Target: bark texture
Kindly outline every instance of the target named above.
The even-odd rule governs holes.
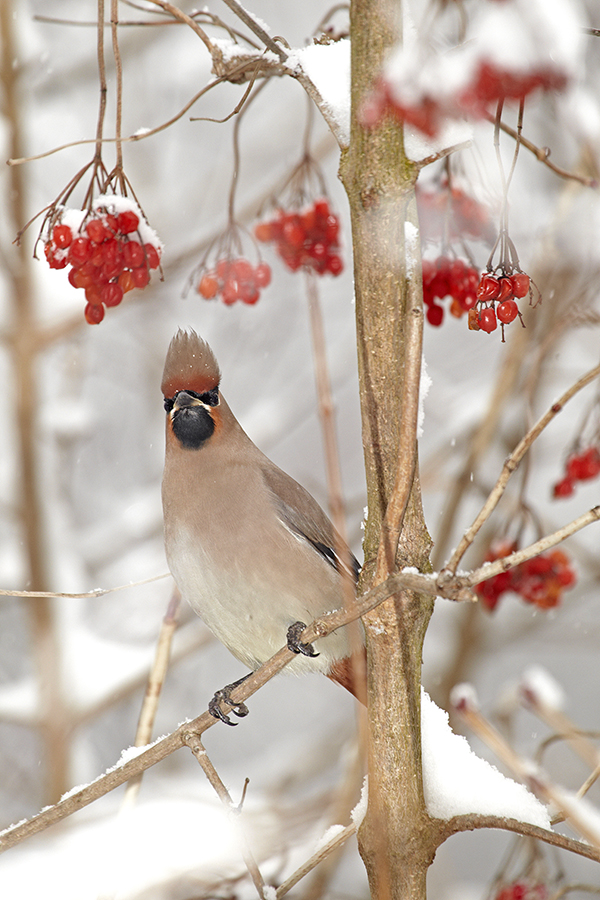
[[[358,119],[359,108],[381,66],[387,50],[400,38],[399,4],[390,0],[354,0],[351,7],[352,69],[352,120],[350,145],[342,159],[341,174],[349,199],[352,217],[359,373],[369,511],[365,537],[364,589],[372,583],[383,520],[396,478],[403,409],[408,406],[408,394],[419,389],[419,381],[407,371],[408,341],[412,339],[410,317],[423,312],[415,307],[414,297],[421,292],[410,288],[410,279],[418,278],[418,265],[407,271],[404,236],[416,225],[414,187],[416,168],[404,155],[402,130],[390,120],[369,131],[362,128]],[[359,847],[369,875],[372,897],[420,900],[426,896],[425,879],[438,842],[437,828],[426,812],[423,795],[420,734],[420,681],[422,644],[433,606],[433,599],[404,592],[390,599],[365,617],[369,662],[369,811],[359,833]],[[431,543],[423,519],[417,465],[399,539],[396,563],[427,570]]]

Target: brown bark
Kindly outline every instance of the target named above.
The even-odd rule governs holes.
[[[403,411],[412,405],[419,385],[407,369],[412,328],[410,318],[423,313],[414,304],[415,289],[410,290],[410,278],[405,261],[405,222],[415,223],[414,185],[417,170],[404,154],[402,130],[390,121],[366,131],[357,120],[358,109],[379,70],[386,51],[399,39],[399,4],[390,0],[354,0],[351,7],[352,69],[352,118],[350,147],[342,159],[341,173],[349,198],[352,218],[360,390],[369,509],[365,538],[364,587],[372,582],[382,525],[396,479]],[[423,796],[420,736],[420,680],[422,645],[434,599],[405,592],[387,600],[364,618],[369,656],[369,801],[367,817],[359,832],[359,847],[367,869],[373,898],[425,898],[425,878],[437,844],[437,827],[427,814]],[[408,469],[412,487],[400,534],[396,559],[397,565],[414,565],[427,570],[430,541],[423,518],[417,469],[414,463]]]

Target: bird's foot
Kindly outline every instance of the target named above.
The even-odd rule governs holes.
[[[304,655],[310,657],[320,656],[311,643],[304,643],[300,641],[300,637],[307,626],[302,622],[299,621],[294,623],[288,628],[287,635],[287,645],[288,649],[295,653]]]
[[[221,707],[221,703],[227,704],[235,715],[242,718],[249,714],[249,710],[245,703],[237,703],[231,699],[231,692],[248,678],[252,673],[251,673],[215,692],[213,697],[208,704],[208,709],[212,716],[226,724],[232,726],[240,724],[231,720],[228,713],[224,712]]]

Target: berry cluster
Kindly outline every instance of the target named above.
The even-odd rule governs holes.
[[[593,479],[600,474],[600,452],[597,447],[591,446],[578,453],[572,453],[566,461],[564,477],[553,486],[553,497],[558,498],[571,496],[574,492],[576,482]]]
[[[490,611],[494,610],[502,594],[510,591],[519,594],[524,601],[543,609],[555,607],[561,602],[563,590],[574,585],[576,577],[568,557],[562,550],[554,549],[528,560],[509,570],[479,583],[475,589],[482,602]],[[506,539],[501,539],[492,544],[485,561],[490,562],[504,558],[517,550],[517,544]]]
[[[159,268],[162,249],[160,241],[145,222],[137,205],[124,198],[98,198],[89,214],[79,210],[62,210],[45,242],[44,252],[50,268],[61,269],[70,266],[68,281],[74,287],[84,290],[86,301],[84,314],[88,324],[98,324],[103,320],[106,308],[119,305],[127,292],[133,289],[146,287],[150,280],[150,270]],[[106,206],[98,205],[106,200]]]
[[[477,306],[469,312],[469,329],[474,330],[482,330],[487,333],[495,331],[500,323],[504,340],[504,326],[514,321],[521,314],[516,300],[531,294],[531,283],[528,275],[519,271],[509,274],[503,271],[499,276],[488,271],[482,274],[477,289]]]
[[[204,270],[197,284],[197,291],[204,299],[213,299],[219,294],[224,304],[231,305],[238,300],[249,305],[255,304],[259,298],[261,289],[267,287],[271,280],[271,268],[266,262],[260,262],[254,267],[245,257],[233,258],[229,257],[219,258],[214,267]]]
[[[336,276],[343,271],[343,263],[339,253],[339,218],[331,210],[327,199],[321,198],[303,210],[280,210],[274,218],[257,223],[254,230],[255,236],[259,241],[267,243],[274,242],[279,255],[289,270],[294,272],[303,267],[311,269],[320,275],[329,274]]]
[[[548,894],[547,887],[542,883],[536,883],[520,880],[503,886],[496,895],[495,900],[547,900]]]
[[[443,42],[432,38],[431,29],[436,23],[429,21],[427,31],[418,35],[417,40],[396,49],[388,58],[383,72],[363,105],[360,115],[364,126],[376,126],[388,115],[433,137],[451,120],[466,117],[474,119],[486,118],[502,102],[521,102],[535,91],[561,91],[575,74],[575,57],[565,49],[564,32],[558,18],[545,10],[546,4],[505,0],[501,3],[478,3],[466,22],[467,30],[461,43],[450,52],[440,52],[434,48]],[[505,48],[514,46],[515,32],[519,34],[519,53],[506,53]]]
[[[441,326],[444,315],[444,307],[434,301],[443,299],[447,296],[451,297],[450,313],[458,318],[473,308],[477,300],[476,292],[479,279],[479,271],[460,258],[453,259],[445,256],[439,256],[435,261],[424,260],[422,264],[423,270],[423,297],[426,308],[426,319],[432,326]]]
[[[416,194],[420,229],[422,239],[428,241],[448,241],[463,240],[467,237],[493,243],[496,233],[488,209],[481,203],[461,189],[453,186],[451,189],[446,182],[437,190],[426,190],[417,185]]]

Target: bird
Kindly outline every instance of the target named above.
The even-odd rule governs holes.
[[[194,330],[178,330],[169,345],[161,384],[166,414],[166,445],[162,492],[165,547],[169,569],[182,596],[215,635],[252,673],[285,644],[298,655],[286,668],[295,673],[319,671],[357,695],[352,672],[352,657],[347,627],[315,641],[314,646],[299,641],[306,622],[344,605],[343,579],[348,579],[355,591],[360,565],[315,499],[299,483],[273,463],[251,440],[235,417],[220,390],[221,373],[213,350]],[[241,716],[248,714],[245,704],[235,704],[229,696],[232,689],[248,676],[216,692],[208,708],[215,717],[234,726],[228,712]],[[222,700],[232,709],[223,711]]]

